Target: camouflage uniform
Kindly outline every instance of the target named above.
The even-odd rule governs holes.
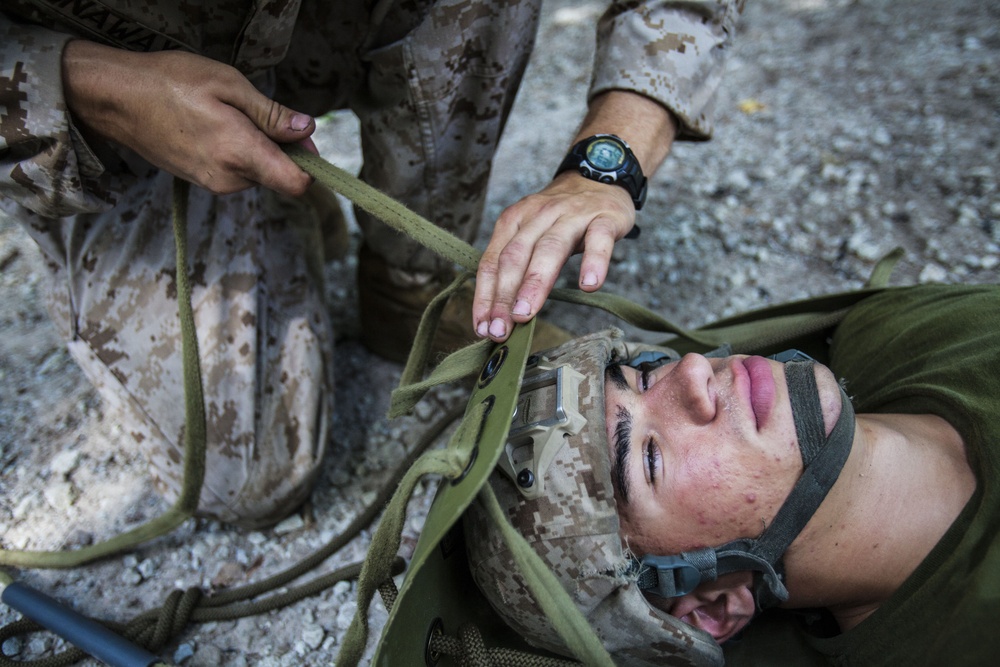
[[[328,2],[287,0],[193,3],[53,0],[63,18],[38,12],[28,0],[4,0],[0,21],[0,207],[22,222],[44,252],[55,278],[50,308],[74,355],[107,399],[124,407],[127,429],[147,454],[159,486],[170,496],[179,488],[183,417],[173,243],[169,223],[171,178],[120,146],[89,146],[74,127],[62,94],[60,61],[65,42],[74,34],[137,50],[185,48],[234,65],[262,90],[292,108],[315,115],[350,107],[361,120],[365,180],[466,239],[474,238],[480,224],[492,157],[532,47],[541,0],[397,0]],[[308,218],[286,221],[287,202],[259,189],[218,197],[193,187],[189,219],[190,267],[206,394],[210,453],[200,510],[227,520],[270,521],[292,510],[307,493],[322,457],[332,405],[332,333],[323,301],[317,224]],[[612,89],[635,90],[660,101],[680,118],[682,138],[706,140],[725,51],[741,1],[713,2],[613,2],[600,21],[591,96]],[[368,245],[391,264],[408,270],[437,271],[437,258],[364,215],[358,217]]]

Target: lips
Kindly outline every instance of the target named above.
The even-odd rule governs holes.
[[[750,382],[750,404],[755,416],[758,430],[765,426],[774,404],[775,394],[775,385],[771,370],[771,364],[765,359],[758,356],[751,356],[743,360],[743,364],[749,376]]]

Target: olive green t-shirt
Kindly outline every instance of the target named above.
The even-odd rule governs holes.
[[[726,665],[855,665],[868,667],[878,665],[1000,665],[1000,286],[956,286],[934,285],[891,289],[868,298],[856,305],[834,332],[830,350],[830,368],[845,381],[857,412],[939,414],[961,434],[978,487],[958,518],[926,558],[887,602],[858,626],[841,634],[827,612],[769,610],[753,621],[739,640],[725,645]]]

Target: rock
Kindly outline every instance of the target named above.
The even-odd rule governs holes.
[[[53,509],[64,512],[70,509],[75,501],[78,495],[71,482],[61,482],[49,483],[44,489],[43,494],[46,501]]]
[[[726,188],[734,192],[739,193],[748,191],[752,185],[752,181],[746,172],[737,169],[730,172],[726,177],[724,183]]]
[[[142,576],[135,568],[131,568],[122,571],[119,578],[122,582],[130,586],[138,586],[143,580]]]
[[[68,449],[58,453],[51,459],[49,467],[51,472],[57,475],[65,477],[75,470],[78,465],[81,455],[79,451],[75,449]]]
[[[12,637],[3,642],[2,647],[3,655],[10,657],[18,656],[21,653],[23,646],[22,640],[18,637]]]
[[[190,643],[185,642],[179,645],[173,656],[173,663],[180,664],[192,658],[195,654],[194,646]]]
[[[337,613],[336,620],[336,627],[345,630],[350,626],[357,609],[357,604],[353,601],[349,601],[341,605]]]
[[[223,652],[219,647],[212,644],[207,644],[198,648],[194,655],[191,663],[192,667],[217,667],[223,664],[223,660],[224,656]],[[226,665],[232,665],[234,662],[227,662]]]
[[[54,640],[50,637],[44,636],[34,636],[29,640],[27,649],[29,653],[37,656],[48,652],[52,646]]]
[[[211,581],[213,588],[227,588],[235,585],[245,579],[245,570],[240,564],[233,562],[227,562],[222,565]]]
[[[150,559],[145,559],[137,565],[137,570],[144,579],[149,579],[156,573],[156,564]]]
[[[317,650],[321,645],[326,635],[325,630],[318,624],[306,625],[302,630],[301,639],[311,650]]]
[[[938,264],[931,263],[926,265],[921,272],[918,279],[919,283],[925,283],[942,282],[946,280],[948,275],[946,270]]]
[[[297,514],[293,514],[280,522],[273,528],[275,535],[285,535],[302,529],[306,525],[301,515]]]

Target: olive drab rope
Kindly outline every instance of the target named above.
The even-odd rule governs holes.
[[[358,608],[338,657],[337,666],[356,666],[366,646],[368,608],[376,589],[391,590],[391,577],[399,571],[398,550],[407,501],[422,476],[458,477],[469,461],[469,431],[480,426],[482,407],[469,409],[446,449],[424,451],[459,414],[449,415],[428,432],[373,503],[338,537],[291,568],[260,582],[205,597],[197,590],[175,591],[161,608],[148,611],[126,625],[106,624],[139,643],[160,647],[191,621],[228,620],[279,608],[348,578],[358,577]],[[290,158],[322,184],[466,270],[425,311],[398,388],[393,392],[390,417],[409,411],[430,387],[478,372],[489,355],[492,344],[486,339],[449,355],[424,379],[435,329],[448,297],[473,275],[482,253],[346,172],[296,145],[283,146]],[[58,552],[0,551],[0,564],[24,567],[71,567],[122,551],[169,532],[194,515],[205,471],[205,418],[197,347],[186,267],[186,217],[188,185],[177,178],[174,191],[174,230],[177,247],[177,284],[181,325],[186,419],[183,488],[177,502],[164,515],[105,542],[72,551]],[[865,289],[829,298],[820,312],[802,312],[777,306],[763,322],[733,318],[696,331],[681,328],[638,304],[607,293],[588,293],[558,288],[550,295],[557,300],[600,308],[647,331],[665,333],[707,348],[734,341],[764,345],[795,332],[819,330],[837,322],[854,301],[882,288],[901,252],[888,255],[877,267]],[[523,537],[505,519],[488,484],[480,492],[480,499],[497,522],[535,597],[575,656],[588,665],[614,665],[610,657],[560,584]],[[485,649],[475,628],[464,628],[461,640],[442,636],[435,647],[461,657],[461,665],[517,665],[562,666],[576,663],[500,649]],[[345,568],[269,598],[251,601],[311,571],[374,521],[391,494],[363,565]],[[0,655],[0,664],[64,665],[82,658],[71,649],[47,662],[13,662]],[[19,621],[0,630],[3,638],[38,629],[29,621]]]
[[[431,633],[428,644],[428,651],[432,663],[436,663],[442,654],[456,658],[461,667],[579,667],[579,662],[527,653],[511,649],[486,647],[477,625],[471,623],[467,623],[459,628],[459,637],[448,636],[439,628],[435,628]],[[388,579],[377,588],[387,612],[391,612],[399,593],[392,579]]]

